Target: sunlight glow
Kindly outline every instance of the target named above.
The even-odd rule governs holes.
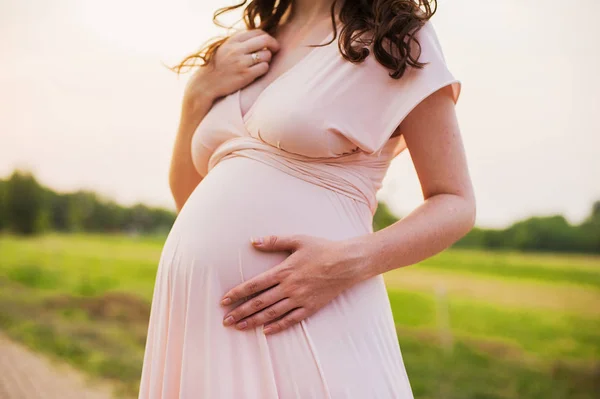
[[[169,2],[136,0],[123,1],[117,0],[106,0],[102,2],[80,2],[79,6],[77,22],[86,29],[98,37],[120,48],[140,54],[151,55],[170,60],[180,57],[198,48],[207,38],[219,33],[210,19],[214,5],[199,1],[174,0]],[[198,20],[199,14],[204,19]],[[203,10],[197,10],[199,5]]]

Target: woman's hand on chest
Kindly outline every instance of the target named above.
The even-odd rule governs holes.
[[[267,73],[273,53],[279,51],[279,44],[276,39],[260,29],[255,29],[236,33],[226,40],[217,50],[214,57],[209,64],[199,68],[189,80],[185,92],[186,102],[192,102],[201,97],[210,96],[213,100],[230,94],[246,86],[258,78]]]

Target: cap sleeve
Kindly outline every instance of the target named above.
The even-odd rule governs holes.
[[[353,98],[357,99],[357,113],[348,113],[354,124],[345,131],[346,137],[352,141],[365,152],[379,154],[383,149],[399,125],[409,113],[413,109],[427,97],[443,87],[451,85],[453,100],[456,104],[460,93],[461,84],[448,69],[441,47],[431,22],[427,22],[419,31],[416,36],[420,44],[421,50],[419,61],[427,64],[421,69],[409,67],[400,79],[394,79],[389,76],[389,70],[381,65],[372,54],[365,61],[362,71],[360,80],[356,79],[353,83],[357,91]]]

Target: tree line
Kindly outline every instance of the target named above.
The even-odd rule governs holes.
[[[566,252],[600,254],[600,201],[596,201],[592,206],[589,215],[582,223],[575,225],[568,222],[563,215],[543,216],[535,216],[519,221],[504,229],[487,229],[475,227],[464,237],[456,243],[453,247],[498,250],[509,250],[539,252]],[[374,229],[380,229],[399,220],[389,210],[384,203],[380,203],[374,219]]]
[[[71,193],[58,193],[40,184],[31,173],[16,170],[10,177],[4,180],[0,179],[0,230],[8,231],[15,234],[30,235],[42,233],[47,231],[112,233],[123,232],[133,232],[143,234],[167,234],[177,215],[172,211],[160,208],[154,208],[141,204],[125,207],[89,191],[78,191]],[[463,238],[455,244],[456,247],[490,249],[505,249],[525,251],[600,253],[600,201],[596,201],[592,206],[589,216],[581,223],[577,225],[570,224],[562,215],[542,217],[538,216],[519,221],[504,229],[491,229],[475,228]],[[374,217],[373,226],[374,230],[379,230],[399,220],[389,209],[385,203],[380,203]]]
[[[600,254],[600,201],[596,201],[593,205],[589,215],[583,222],[577,225],[570,224],[563,215],[558,215],[543,217],[538,216],[519,221],[505,229],[487,229],[475,228],[456,244],[457,247],[496,249],[511,249],[521,251],[556,252],[571,252]]]
[[[120,205],[93,192],[82,190],[70,193],[58,193],[40,184],[31,173],[16,170],[9,178],[0,181],[0,230],[5,230],[15,234],[32,235],[49,231],[68,232],[90,232],[105,233],[128,232],[146,234],[160,234],[168,232],[175,219],[175,213],[166,209],[149,207],[142,204],[126,207]]]

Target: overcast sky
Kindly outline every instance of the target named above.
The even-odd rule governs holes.
[[[219,31],[210,22],[213,10],[232,1],[198,0],[0,0],[0,176],[7,176],[16,167],[32,169],[43,183],[62,192],[87,187],[127,205],[137,201],[173,208],[167,181],[169,160],[179,113],[181,97],[187,75],[180,77],[166,69],[161,62],[172,64]],[[517,1],[442,0],[433,21],[451,69],[464,85],[457,109],[478,201],[478,225],[498,228],[530,215],[563,214],[574,223],[586,216],[593,201],[600,198],[600,29],[597,24],[600,2],[595,0],[545,0]],[[407,214],[422,201],[420,189],[407,152],[393,162],[379,196],[399,214]]]

